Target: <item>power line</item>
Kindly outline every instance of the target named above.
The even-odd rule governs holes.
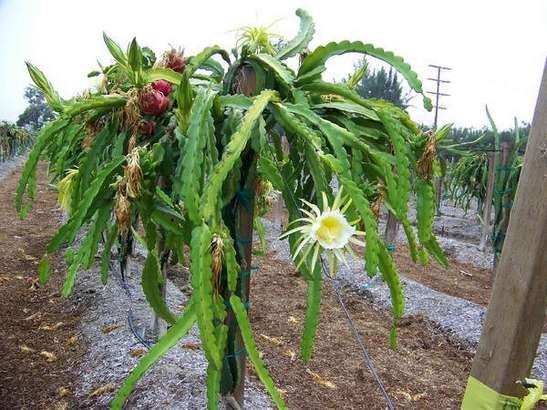
[[[436,78],[429,78],[427,79],[436,83],[436,91],[427,91],[427,93],[435,95],[435,110],[434,123],[433,128],[437,130],[438,118],[438,113],[439,109],[446,110],[446,106],[439,106],[439,97],[444,96],[450,96],[450,94],[440,92],[440,83],[450,83],[450,81],[441,79],[441,72],[446,70],[447,71],[452,70],[452,68],[437,65],[429,64],[429,67],[436,69],[437,73]]]

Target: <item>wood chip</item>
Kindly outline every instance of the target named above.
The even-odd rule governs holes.
[[[423,393],[419,393],[412,396],[413,401],[418,401],[422,399],[427,397],[428,396],[426,392],[421,392]]]
[[[124,326],[125,325],[121,324],[117,323],[119,324],[114,324],[108,325],[104,327],[101,329],[102,333],[106,334],[111,333],[111,332]]]
[[[187,341],[182,344],[182,348],[188,349],[191,350],[200,350],[200,348],[201,348],[199,343],[194,341]]]
[[[55,354],[55,353],[43,350],[39,354],[46,359],[47,362],[53,362],[59,359],[57,357]]]
[[[62,402],[55,403],[53,407],[53,410],[67,410],[69,407],[69,403],[65,401],[60,401]]]
[[[294,324],[298,323],[298,320],[293,316],[289,316],[287,320],[288,323]]]
[[[293,350],[289,349],[285,349],[287,350],[284,350],[283,355],[290,358],[291,361],[294,361],[296,358],[296,354]]]
[[[139,358],[143,356],[146,352],[146,349],[141,347],[142,348],[136,348],[131,350],[130,352],[130,356],[135,358]]]
[[[265,340],[277,346],[280,346],[284,344],[284,341],[279,338],[268,336],[262,333],[258,335]]]
[[[426,392],[418,393],[413,395],[410,393],[399,389],[395,391],[396,395],[404,397],[404,398],[410,402],[420,401],[428,396]]]
[[[88,395],[88,398],[92,398],[100,396],[106,393],[114,391],[116,388],[116,384],[114,383],[108,383],[99,387],[93,391]]]
[[[66,397],[70,396],[71,392],[69,388],[62,386],[57,389],[57,393],[59,396],[60,397]]]
[[[397,389],[395,392],[396,395],[402,396],[408,400],[408,401],[412,401],[412,395],[409,393],[405,391]]]
[[[67,339],[67,344],[68,346],[72,346],[76,345],[79,341],[79,336],[77,335],[73,335]]]
[[[25,353],[31,353],[36,352],[36,350],[32,348],[31,348],[25,344],[19,346],[20,350]]]
[[[28,321],[39,318],[41,316],[41,312],[37,312],[25,318],[24,321]]]
[[[43,323],[39,326],[39,330],[52,331],[54,331],[58,330],[62,325],[63,327],[63,322],[57,322],[56,324],[52,325],[46,324],[48,323]]]
[[[28,255],[23,248],[18,248],[18,250],[22,255],[25,260],[30,261],[34,261],[39,259],[31,255]]]
[[[337,388],[335,384],[319,375],[318,373],[314,372],[309,369],[306,369],[306,372],[312,376],[315,382],[324,387],[331,389],[335,389]]]

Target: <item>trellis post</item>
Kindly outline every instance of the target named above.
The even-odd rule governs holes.
[[[502,254],[497,268],[495,281],[479,345],[473,363],[462,406],[464,410],[504,408],[518,408],[519,399],[527,392],[516,381],[529,376],[544,324],[547,292],[547,65],[546,61],[526,153]]]
[[[240,271],[235,293],[248,308],[249,304],[250,276],[251,271],[253,228],[257,174],[258,155],[250,145],[242,154],[242,161],[241,178],[237,195],[228,206],[227,212],[233,212],[229,226],[234,239]],[[221,391],[227,409],[243,408],[246,370],[246,352],[240,329],[232,309],[229,306],[225,323],[228,327],[228,333],[225,354],[225,361],[221,377]],[[256,95],[256,75],[254,69],[249,66],[243,66],[239,69],[234,86],[235,90],[239,93],[248,96]],[[229,299],[231,292],[227,289],[227,284],[224,280],[220,289],[225,300]]]
[[[483,223],[480,243],[479,248],[483,252],[486,248],[486,244],[488,239],[490,228],[491,221],[492,201],[494,184],[495,162],[494,152],[488,152],[488,174],[486,194],[485,201],[483,205]]]

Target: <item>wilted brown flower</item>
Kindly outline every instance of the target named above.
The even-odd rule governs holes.
[[[119,233],[126,233],[129,227],[130,221],[130,203],[127,197],[126,189],[127,185],[125,180],[121,179],[118,183],[118,187],[115,198],[116,199],[115,214]]]
[[[215,234],[212,239],[210,248],[211,248],[212,261],[213,285],[214,291],[217,296],[219,294],[220,286],[220,277],[222,269],[223,263],[223,254],[224,244],[222,239],[220,235]]]
[[[126,192],[128,197],[134,199],[138,198],[140,196],[142,188],[143,173],[139,163],[140,159],[140,152],[138,147],[134,147],[128,156],[127,165],[124,170],[126,183]]]
[[[378,221],[380,216],[380,212],[381,206],[383,202],[383,194],[379,194],[374,201],[371,206],[371,209],[373,213],[376,220],[377,221]]]
[[[155,132],[155,122],[150,120],[140,120],[138,128],[141,134],[145,136],[150,136],[154,134]]]
[[[137,89],[133,89],[128,92],[128,99],[125,106],[123,110],[123,124],[125,129],[131,130],[135,128],[138,124],[140,120],[141,114],[140,116],[139,97],[139,93]]]
[[[429,132],[427,138],[426,144],[423,152],[420,158],[417,162],[417,168],[418,174],[424,178],[430,179],[433,175],[433,163],[435,159],[436,155],[436,138],[435,133]]]
[[[100,125],[99,121],[90,121],[85,124],[85,136],[83,140],[82,141],[81,145],[84,150],[89,150],[94,141],[96,136],[100,129]]]

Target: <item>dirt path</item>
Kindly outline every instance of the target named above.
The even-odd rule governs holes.
[[[306,288],[304,282],[296,277],[294,269],[291,265],[275,259],[275,254],[257,258],[253,262],[261,268],[252,278],[251,317],[256,338],[268,367],[280,388],[284,390],[289,409],[385,409],[386,405],[377,386],[372,379],[334,293],[331,283],[325,282],[320,322],[315,351],[310,363],[306,366],[298,357],[299,345],[302,332],[305,310]],[[345,290],[344,298],[350,312],[357,324],[378,370],[398,408],[431,409],[459,409],[469,371],[472,356],[452,344],[420,316],[406,318],[400,330],[400,345],[398,351],[389,349],[389,334],[391,319],[389,313],[373,305],[361,296]]]
[[[21,221],[14,210],[14,195],[19,173],[12,172],[0,181],[0,324],[0,355],[2,362],[0,369],[0,402],[3,409],[32,409],[65,408],[72,404],[73,379],[71,369],[75,368],[85,349],[77,331],[79,312],[75,311],[71,302],[63,299],[58,292],[62,275],[54,275],[50,283],[43,287],[36,282],[38,262],[50,237],[55,233],[58,216],[55,207],[55,194],[48,189],[45,177],[45,165],[41,164],[39,170],[38,198],[33,210],[27,220]],[[58,257],[52,264],[52,269],[63,272],[64,267]]]

